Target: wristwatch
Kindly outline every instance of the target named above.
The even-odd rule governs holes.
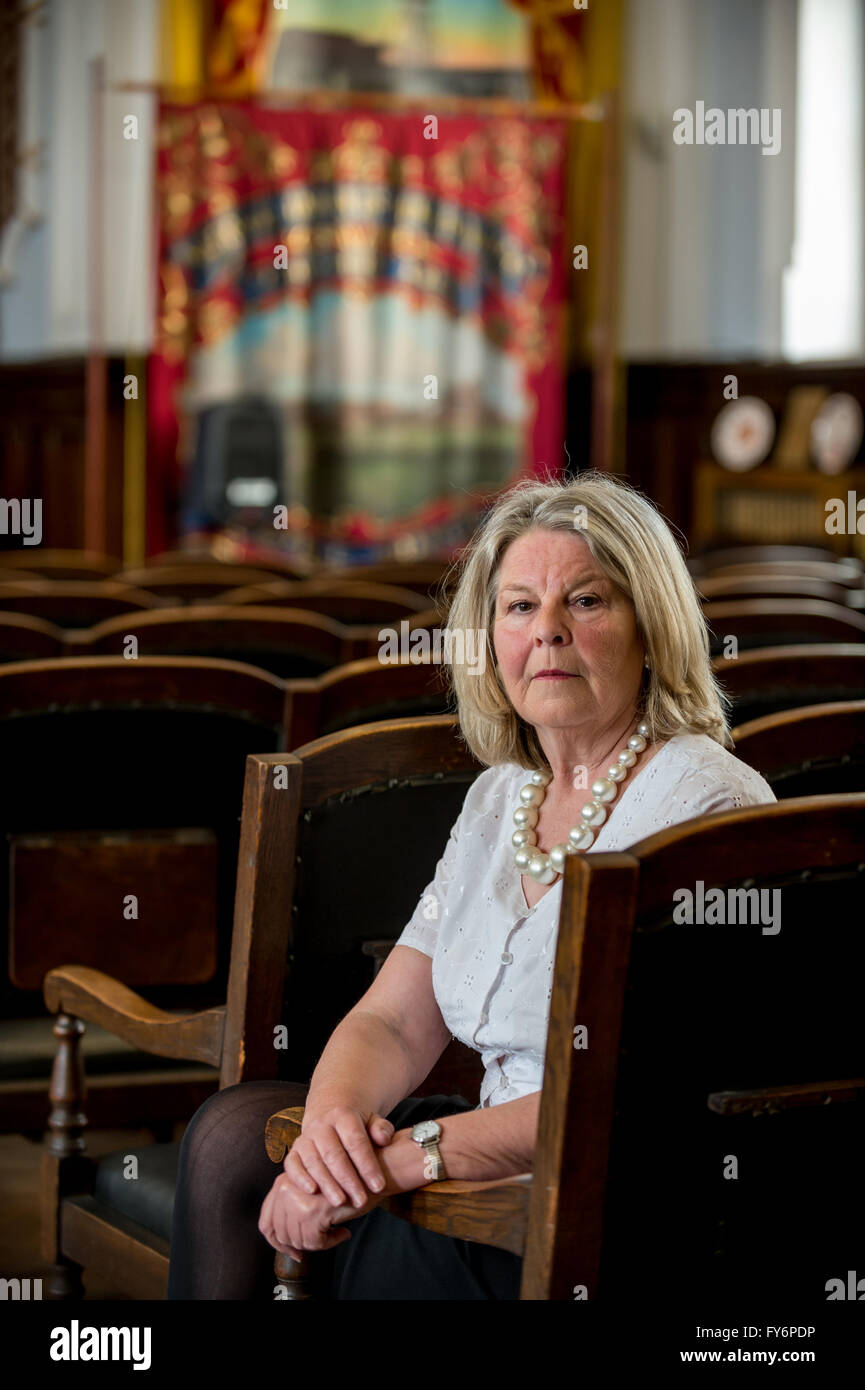
[[[425,1151],[432,1163],[434,1175],[429,1181],[440,1181],[446,1179],[445,1167],[437,1144],[443,1135],[442,1127],[435,1119],[429,1119],[415,1124],[411,1131],[411,1138]]]

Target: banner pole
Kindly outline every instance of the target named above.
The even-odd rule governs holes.
[[[105,256],[104,121],[105,65],[102,55],[90,60],[89,121],[89,213],[90,227],[88,273],[88,346],[86,362],[83,515],[84,548],[104,555],[112,552],[106,532],[106,498],[107,372],[104,293]]]

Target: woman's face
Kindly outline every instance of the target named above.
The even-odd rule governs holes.
[[[543,742],[544,731],[569,729],[591,738],[593,727],[600,732],[628,718],[634,709],[640,688],[645,653],[630,599],[605,576],[581,535],[533,528],[508,546],[500,565],[493,631],[493,644],[505,692],[521,718],[537,728]],[[565,679],[546,679],[538,674],[549,667],[568,673]]]

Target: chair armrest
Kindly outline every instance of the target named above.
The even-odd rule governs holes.
[[[471,1241],[493,1245],[519,1255],[524,1253],[532,1175],[526,1174],[488,1181],[464,1181],[446,1180],[384,1198],[380,1204],[391,1213],[429,1230]],[[265,1135],[266,1150],[272,1161],[279,1163],[300,1133],[304,1111],[303,1107],[291,1107],[273,1114],[267,1121]]]
[[[770,1114],[788,1110],[854,1101],[865,1101],[865,1077],[837,1081],[822,1081],[747,1090],[710,1093],[707,1101],[709,1109],[718,1114],[733,1115],[746,1113],[759,1114]]]
[[[50,970],[45,977],[43,990],[46,1006],[51,1013],[64,1012],[101,1026],[116,1036],[149,1053],[175,1058],[200,1061],[218,1067],[221,1062],[225,1010],[223,1006],[194,1014],[180,1015],[169,1013],[153,1005],[118,981],[98,970],[85,966],[66,965]]]
[[[268,1155],[275,1164],[282,1162],[286,1154],[301,1131],[304,1107],[292,1107],[280,1111],[270,1116],[266,1124],[265,1137],[265,1146]]]
[[[385,1198],[381,1204],[391,1213],[429,1230],[465,1240],[495,1246],[520,1256],[524,1255],[532,1177],[529,1173],[490,1181],[442,1181]]]

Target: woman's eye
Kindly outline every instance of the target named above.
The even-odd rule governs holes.
[[[591,595],[578,595],[571,601],[582,605],[592,607],[597,604],[598,600],[597,596]],[[526,605],[531,606],[530,601],[524,600],[516,601],[510,605],[508,611],[510,612],[519,607]]]

